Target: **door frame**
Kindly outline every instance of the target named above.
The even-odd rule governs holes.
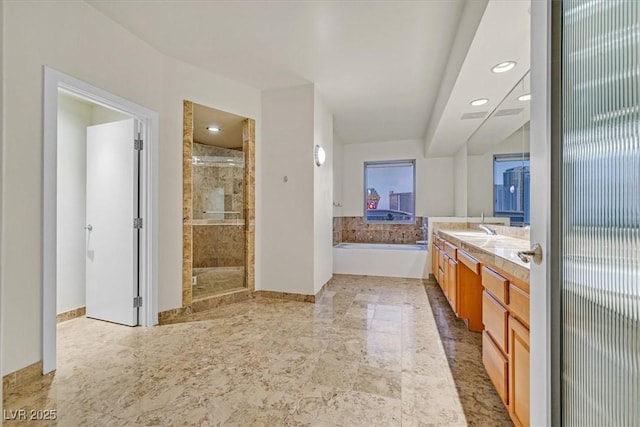
[[[530,324],[530,425],[561,425],[562,403],[561,378],[561,256],[561,180],[562,176],[561,69],[562,3],[556,0],[531,1],[531,128],[531,206],[536,208],[531,211],[531,243],[539,243],[543,249],[543,259],[540,265],[531,264],[530,275]]]
[[[45,66],[44,71],[43,102],[43,225],[42,315],[42,373],[46,374],[56,369],[57,363],[56,345],[57,255],[57,133],[58,93],[60,89],[89,101],[124,113],[141,122],[144,145],[140,158],[140,211],[145,224],[140,232],[139,264],[139,294],[144,300],[139,312],[139,323],[143,326],[152,326],[158,324],[158,305],[157,301],[158,263],[157,245],[158,239],[158,113],[109,92],[53,69]]]

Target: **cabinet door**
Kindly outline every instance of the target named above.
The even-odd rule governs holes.
[[[495,387],[500,397],[507,406],[509,402],[508,383],[508,370],[509,363],[507,359],[495,344],[493,340],[490,336],[487,331],[482,331],[482,360],[488,375]]]
[[[449,273],[448,268],[449,258],[443,250],[442,252],[443,254],[441,267],[440,267],[443,272],[443,277],[444,279],[442,284],[442,288],[444,293],[447,298],[448,301],[449,299]]]
[[[447,279],[448,279],[447,293],[449,302],[454,312],[456,313],[458,312],[457,307],[457,262],[449,257],[448,262],[448,275]]]
[[[509,409],[515,424],[519,426],[529,426],[530,406],[530,359],[529,332],[527,328],[511,315],[509,318],[509,336],[508,340],[509,352]]]
[[[431,263],[432,273],[437,283],[438,280],[438,251],[437,247],[435,243],[432,244],[431,253]]]

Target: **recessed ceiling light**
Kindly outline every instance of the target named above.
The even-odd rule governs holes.
[[[530,94],[525,94],[518,97],[517,99],[520,101],[529,101],[531,98],[531,94],[529,93]]]
[[[486,104],[488,101],[489,100],[485,98],[482,98],[471,101],[470,104],[473,106],[480,106]]]
[[[516,63],[515,61],[506,61],[498,64],[493,67],[492,67],[491,71],[495,73],[501,73],[509,71],[515,67]]]
[[[208,126],[206,129],[210,132],[220,132],[220,128],[213,126]]]

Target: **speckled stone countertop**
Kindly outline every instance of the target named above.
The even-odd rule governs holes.
[[[529,240],[522,239],[509,236],[500,235],[492,236],[479,232],[467,230],[438,230],[440,237],[446,240],[477,258],[483,264],[496,267],[501,270],[529,284],[529,263],[525,263],[516,255],[520,251],[525,251],[530,249],[530,244]]]

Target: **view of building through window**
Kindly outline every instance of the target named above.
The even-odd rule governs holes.
[[[393,222],[410,223],[414,222],[415,214],[415,160],[401,161],[365,162],[364,170],[365,194],[364,206],[366,222]]]
[[[510,217],[511,225],[517,226],[530,225],[530,184],[529,153],[517,153],[519,154],[497,155],[494,156],[494,216],[499,217]]]

